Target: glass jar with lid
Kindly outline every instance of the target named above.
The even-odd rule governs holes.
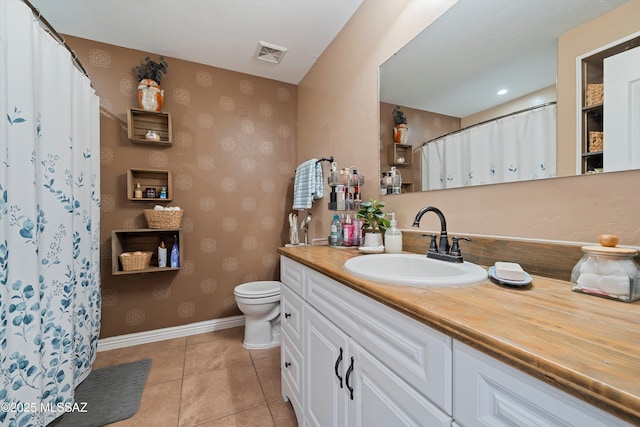
[[[599,240],[601,246],[583,246],[582,250],[585,254],[574,267],[571,274],[572,290],[578,292],[629,302],[640,299],[640,266],[633,260],[638,254],[637,249],[617,247],[618,240],[617,236],[609,235],[600,235]]]

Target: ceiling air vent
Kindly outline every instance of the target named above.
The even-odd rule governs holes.
[[[277,64],[281,62],[282,58],[288,49],[260,41],[258,48],[257,58],[261,60]]]

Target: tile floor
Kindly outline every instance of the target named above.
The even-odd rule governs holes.
[[[266,350],[247,350],[242,345],[244,328],[240,327],[130,347],[99,352],[92,369],[148,358],[152,358],[152,365],[143,394],[140,409],[132,418],[108,425],[114,427],[148,426],[159,427],[233,427],[289,427],[298,426],[292,406],[281,398],[280,365],[280,347]]]

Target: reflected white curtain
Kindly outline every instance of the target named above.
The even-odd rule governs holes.
[[[423,147],[422,153],[423,189],[428,190],[546,178],[555,176],[556,166],[556,105],[552,104],[465,129],[459,132],[431,141]]]
[[[0,409],[0,426],[44,426],[62,414],[65,406],[74,404],[74,388],[89,374],[96,352],[100,321],[99,226],[99,100],[86,77],[73,65],[70,53],[41,28],[28,6],[19,0],[1,0],[0,5]]]

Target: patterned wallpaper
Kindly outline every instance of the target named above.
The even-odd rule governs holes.
[[[277,248],[286,241],[288,228],[286,218],[292,204],[292,184],[295,167],[297,87],[289,84],[166,57],[169,67],[161,86],[165,91],[165,102],[162,111],[172,113],[173,145],[167,148],[133,144],[127,140],[127,108],[137,108],[137,80],[133,68],[149,55],[157,59],[157,55],[66,36],[68,43],[77,53],[101,99],[101,144],[102,214],[101,218],[102,294],[103,299],[101,338],[186,324],[240,314],[234,299],[233,288],[240,283],[256,280],[277,280],[279,276]],[[181,249],[185,261],[179,271],[115,276],[111,274],[111,229],[147,228],[142,209],[154,207],[152,202],[128,201],[126,193],[126,173],[128,168],[172,170],[174,192],[170,206],[181,206],[185,211],[182,226],[184,233]]]

